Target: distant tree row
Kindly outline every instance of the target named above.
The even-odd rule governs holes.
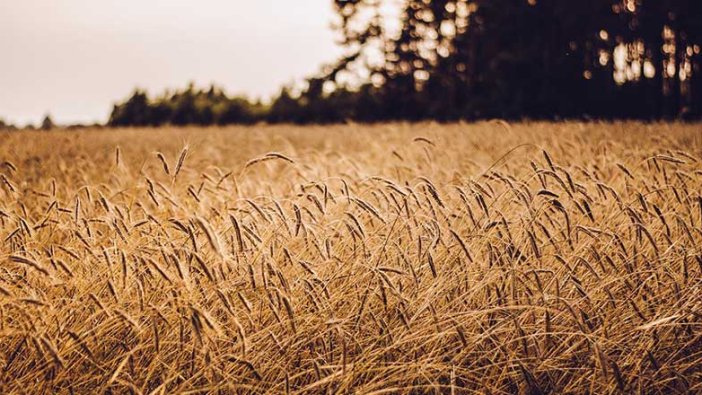
[[[19,127],[13,124],[5,122],[3,119],[0,119],[0,131],[14,131],[22,129],[23,130],[34,130],[38,129],[47,131],[56,127],[50,115],[48,114],[44,116],[39,128],[38,128],[31,124],[26,125],[23,127]]]
[[[214,86],[204,90],[195,89],[191,83],[185,90],[168,93],[154,99],[149,99],[146,92],[142,90],[136,90],[130,98],[124,102],[114,106],[108,124],[112,126],[158,126],[167,124],[176,125],[222,125],[235,123],[244,124],[255,122],[260,119],[263,109],[262,105],[250,102],[243,98],[233,98],[228,96],[220,89]]]
[[[459,119],[504,118],[509,119],[612,118],[663,119],[702,117],[702,7],[697,0],[405,0],[401,3],[399,26],[389,23],[386,9],[391,0],[332,0],[337,17],[337,28],[346,54],[335,64],[323,68],[318,75],[308,79],[303,90],[294,94],[286,88],[267,105],[229,97],[219,89],[197,90],[192,87],[153,99],[138,90],[125,102],[115,106],[108,124],[122,126],[250,123],[258,121],[308,123],[431,119],[446,121]]]

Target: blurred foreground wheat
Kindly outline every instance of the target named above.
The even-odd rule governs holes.
[[[0,134],[0,393],[493,393],[702,393],[702,135],[697,125],[485,123],[476,125],[404,125],[100,131]]]

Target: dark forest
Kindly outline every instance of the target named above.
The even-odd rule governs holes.
[[[489,119],[633,119],[650,120],[673,119],[698,119],[702,114],[702,4],[693,0],[461,0],[405,0],[401,14],[399,32],[388,34],[380,2],[371,0],[336,0],[333,5],[339,20],[334,24],[347,55],[334,64],[322,67],[318,74],[307,79],[304,90],[284,89],[267,105],[237,97],[231,97],[215,86],[199,90],[191,85],[185,89],[152,97],[140,90],[114,108],[108,124],[113,126],[204,125],[265,122],[311,123],[436,120],[443,121]]]

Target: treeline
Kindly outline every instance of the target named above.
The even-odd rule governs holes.
[[[38,127],[34,125],[30,124],[25,125],[21,127],[7,122],[0,118],[0,131],[6,131],[29,130],[43,130],[47,131],[56,127],[50,115],[46,114],[41,122]],[[79,126],[84,126],[83,124]]]
[[[268,104],[252,101],[244,97],[231,97],[220,88],[212,86],[205,89],[198,89],[191,84],[187,88],[152,98],[143,90],[138,89],[125,101],[114,106],[108,122],[108,126],[118,126],[207,125],[250,124],[258,122],[279,123],[332,123],[350,120],[365,121],[385,120],[387,111],[382,90],[368,85],[354,91],[346,89],[338,89],[328,93],[323,92],[324,79],[314,78],[307,81],[306,88],[296,94],[291,93],[292,88],[285,88]]]
[[[191,83],[186,89],[165,94],[151,100],[145,91],[137,89],[130,98],[124,102],[114,106],[108,124],[112,126],[158,126],[167,124],[176,125],[222,125],[236,123],[245,124],[255,122],[260,119],[265,109],[261,104],[251,102],[244,98],[230,97],[217,87],[213,86],[205,90],[195,89]]]
[[[115,106],[109,125],[171,125],[270,122],[322,123],[350,120],[367,122],[393,120],[471,120],[484,118],[533,119],[589,118],[608,119],[696,119],[702,115],[702,6],[695,0],[403,0],[399,28],[392,29],[383,10],[383,0],[332,0],[338,19],[336,26],[347,54],[335,64],[323,68],[319,75],[307,80],[306,88],[294,95],[286,88],[267,105],[230,97],[217,88],[199,90],[192,88],[151,99],[142,91],[137,91],[125,102]]]

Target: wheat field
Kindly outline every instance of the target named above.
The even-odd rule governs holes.
[[[260,126],[221,128],[101,130],[2,133],[0,141],[0,393],[268,393],[445,394],[634,393],[702,393],[702,132],[699,125],[623,123],[509,123],[497,121],[474,124],[409,124],[321,126]]]

